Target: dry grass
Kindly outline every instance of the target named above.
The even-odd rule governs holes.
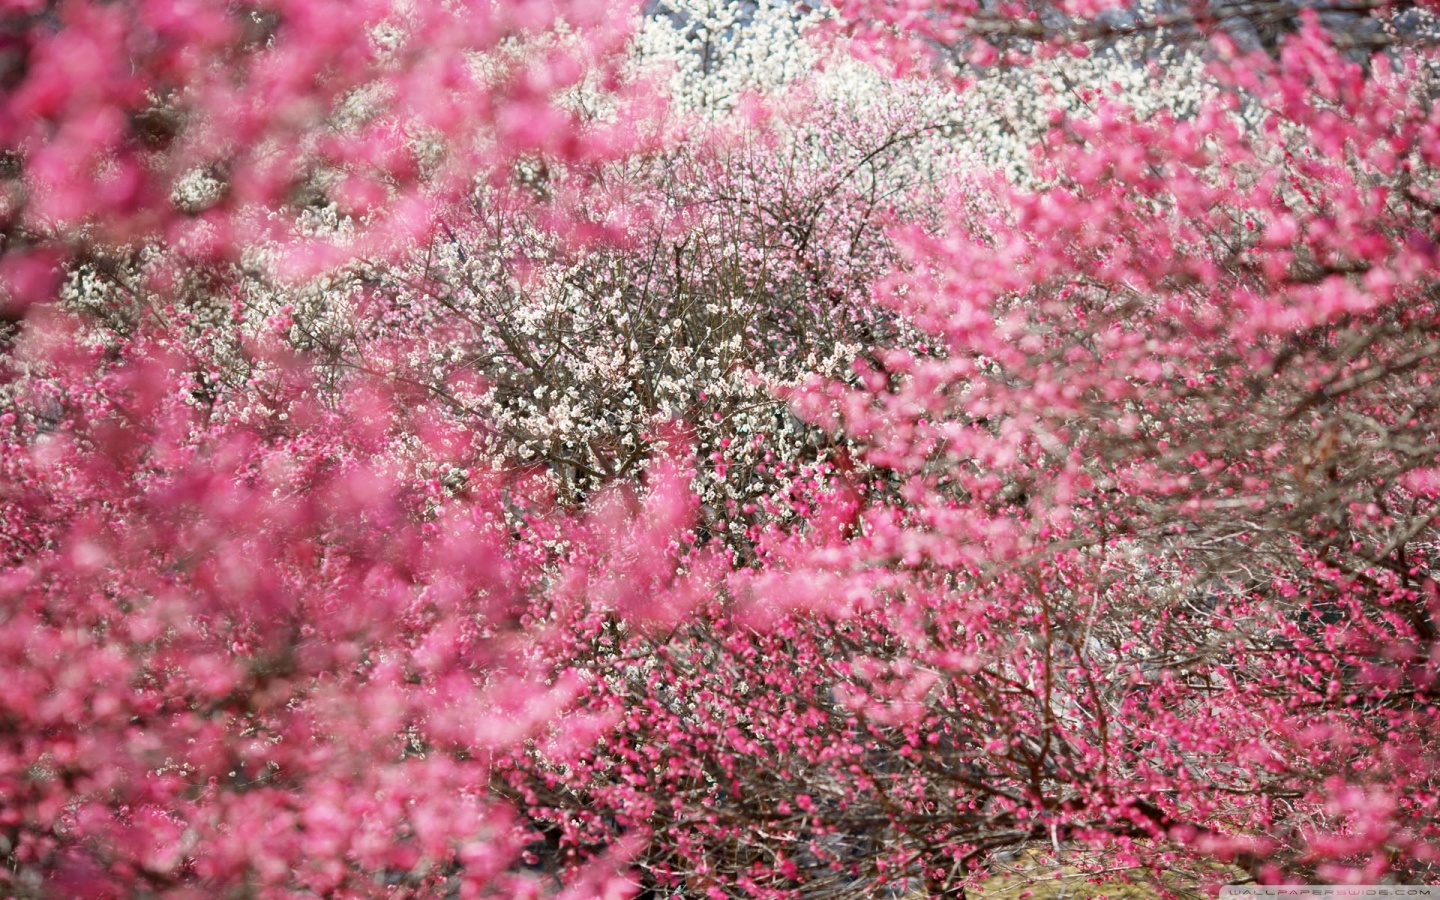
[[[1055,855],[1031,850],[1008,862],[994,866],[995,874],[967,893],[971,900],[1100,900],[1152,900],[1168,896],[1186,900],[1206,900],[1214,894],[1206,891],[1201,879],[1190,873],[1162,877],[1158,884],[1150,873],[1140,870],[1113,869],[1111,878],[1083,874],[1073,866],[1057,865]],[[1220,883],[1228,883],[1241,877],[1239,873],[1217,869],[1212,876]]]

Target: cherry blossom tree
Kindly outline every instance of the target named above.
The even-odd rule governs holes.
[[[1437,680],[1434,470],[1434,77],[1424,51],[1391,52],[1355,63],[1310,16],[1274,53],[1247,52],[1223,34],[1211,43],[1210,89],[1187,110],[1133,109],[1096,88],[1081,109],[1049,116],[1047,145],[1024,189],[957,179],[939,228],[916,222],[893,232],[904,258],[876,293],[935,343],[880,351],[856,362],[857,380],[817,381],[791,398],[801,416],[850,442],[855,456],[810,503],[802,530],[767,532],[760,569],[737,573],[706,623],[595,644],[594,704],[624,711],[623,726],[594,748],[530,755],[510,778],[533,816],[555,822],[555,844],[575,854],[641,827],[656,834],[643,870],[657,889],[714,896],[871,895],[885,884],[938,896],[958,891],[996,854],[1030,847],[1085,873],[1207,881],[1433,881],[1437,864],[1435,698]]]

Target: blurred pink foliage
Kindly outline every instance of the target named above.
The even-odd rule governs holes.
[[[654,98],[618,89],[615,66],[634,19],[629,9],[587,0],[480,2],[213,2],[56,0],[5,4],[0,50],[0,149],[9,161],[0,214],[7,239],[0,273],[12,307],[45,298],[66,259],[88,247],[156,241],[183,249],[194,262],[226,261],[261,240],[281,241],[296,271],[318,271],[357,256],[394,254],[426,234],[446,206],[468,200],[475,182],[533,152],[591,164],[634,149],[636,138],[630,123],[590,128],[556,98],[586,77],[643,106]],[[329,202],[364,225],[344,243],[302,238],[292,226],[306,205]],[[510,53],[563,27],[573,42]],[[189,178],[207,183],[197,197],[176,199]]]
[[[9,891],[33,888],[70,896],[112,896],[143,889],[186,896],[238,889],[360,896],[458,889],[467,897],[493,891],[533,896],[538,883],[510,868],[528,833],[485,789],[493,758],[549,726],[579,688],[573,678],[552,679],[538,669],[548,635],[518,625],[530,596],[553,580],[577,590],[591,581],[609,585],[620,568],[637,584],[663,583],[668,590],[643,598],[615,597],[617,609],[649,620],[680,616],[688,585],[667,550],[683,524],[688,487],[660,466],[643,498],[617,496],[583,523],[552,517],[553,534],[581,542],[587,554],[559,561],[512,535],[502,507],[511,485],[477,472],[458,493],[416,470],[465,466],[463,435],[427,418],[384,384],[357,384],[338,409],[299,399],[307,381],[298,367],[277,383],[294,394],[285,414],[252,426],[221,423],[188,400],[193,384],[174,358],[149,354],[138,337],[114,360],[76,347],[60,321],[32,322],[22,352],[35,373],[4,416],[4,605],[0,657],[10,687],[3,701],[3,817]]]

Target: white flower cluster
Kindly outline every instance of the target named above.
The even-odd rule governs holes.
[[[1215,86],[1205,74],[1205,59],[1195,46],[1166,42],[1152,50],[1120,42],[1080,55],[1064,53],[1020,67],[995,68],[974,73],[974,85],[962,93],[958,138],[969,147],[976,164],[999,171],[1011,182],[1024,187],[1034,183],[1034,164],[1045,147],[1055,116],[1088,117],[1102,99],[1128,107],[1141,119],[1166,111],[1179,120],[1192,115]]]
[[[679,110],[719,116],[730,112],[747,91],[774,97],[799,84],[860,116],[899,119],[918,134],[910,152],[915,160],[927,159],[956,173],[975,174],[976,170],[997,171],[1016,184],[1030,184],[1035,155],[1043,149],[1054,113],[1087,116],[1102,96],[1132,108],[1142,118],[1167,110],[1179,119],[1193,113],[1213,86],[1206,76],[1203,49],[1192,42],[1169,40],[1163,30],[1118,38],[1098,48],[1085,47],[1020,66],[968,68],[896,78],[861,62],[837,46],[822,47],[809,36],[823,15],[783,0],[662,0],[651,4],[634,48],[637,67],[667,68],[672,101]],[[956,91],[956,80],[969,83]]]
[[[353,340],[361,348],[401,329],[409,335],[397,374],[430,384],[477,427],[475,440],[498,462],[511,466],[545,465],[559,490],[577,500],[607,481],[638,473],[677,423],[686,423],[702,457],[698,486],[717,530],[739,533],[758,512],[755,493],[822,461],[827,450],[786,409],[776,392],[814,374],[840,378],[859,349],[854,320],[819,317],[805,309],[825,287],[802,282],[772,250],[769,260],[748,257],[740,233],[720,231],[721,221],[706,215],[681,223],[678,211],[670,223],[655,223],[630,246],[572,249],[531,229],[478,228],[438,241],[404,268],[381,275],[384,307],[372,308]]]
[[[634,65],[641,70],[660,68],[668,70],[671,101],[683,112],[718,115],[730,111],[746,93],[767,93],[800,80],[813,70],[822,53],[806,39],[806,29],[816,21],[816,14],[799,11],[793,3],[775,0],[659,0],[647,5],[646,18],[633,44]]]

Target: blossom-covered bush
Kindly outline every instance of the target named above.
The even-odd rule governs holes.
[[[793,396],[793,408],[819,428],[845,435],[856,459],[813,504],[803,532],[768,534],[762,570],[738,573],[708,623],[630,639],[621,672],[596,682],[594,704],[625,710],[624,724],[603,745],[517,769],[516,791],[567,847],[593,847],[638,826],[657,833],[644,869],[656,886],[690,895],[874,894],[883,885],[940,896],[957,890],[997,854],[1029,848],[1081,872],[1188,880],[1433,881],[1440,853],[1435,826],[1437,681],[1434,366],[1434,78],[1424,57],[1400,52],[1357,64],[1335,49],[1312,15],[1273,57],[1214,40],[1210,89],[1180,114],[1128,107],[1095,91],[1090,108],[1049,117],[1046,149],[1024,190],[959,181],[937,229],[922,221],[892,231],[904,260],[880,282],[875,296],[929,338],[930,352],[894,347],[857,362],[857,381],[818,381]]]
[[[679,132],[665,149],[596,169],[539,155],[520,162],[509,182],[478,191],[467,210],[450,209],[442,223],[399,258],[367,258],[319,278],[299,282],[275,272],[275,248],[261,245],[237,265],[186,277],[172,292],[176,315],[193,326],[179,341],[193,347],[216,389],[233,389],[253,368],[236,342],[245,333],[274,332],[324,363],[328,390],[343,390],[348,372],[362,371],[424,389],[470,429],[495,468],[512,470],[541,465],[572,502],[602,485],[640,472],[669,421],[685,420],[697,442],[703,535],[719,534],[743,553],[763,523],[796,519],[788,496],[828,470],[834,441],[791,416],[778,393],[816,375],[843,377],[857,356],[909,340],[903,321],[870,303],[867,288],[895,258],[884,229],[899,216],[912,221],[939,207],[953,123],[915,87],[889,89],[893,108],[874,116],[871,93],[886,89],[876,73],[853,63],[815,83],[775,84],[762,121],[718,114],[695,122],[683,113],[657,124]],[[169,262],[164,254],[128,252],[76,266],[66,292],[67,303],[95,321],[98,335],[126,331],[153,306],[143,284]],[[310,218],[310,229],[347,241],[357,226],[331,208]],[[574,209],[582,195],[589,204],[583,221],[551,228],[554,208]],[[576,244],[575,225],[600,225],[605,236]],[[656,67],[637,50],[640,71]]]
[[[1436,532],[1436,180],[1440,135],[1427,7],[1123,6],[849,2],[809,11],[776,3],[661,2],[622,17],[589,3],[12,3],[0,47],[4,332],[0,355],[0,672],[0,884],[14,896],[953,896],[1016,851],[1078,872],[1207,886],[1221,880],[1431,881],[1440,865]]]

